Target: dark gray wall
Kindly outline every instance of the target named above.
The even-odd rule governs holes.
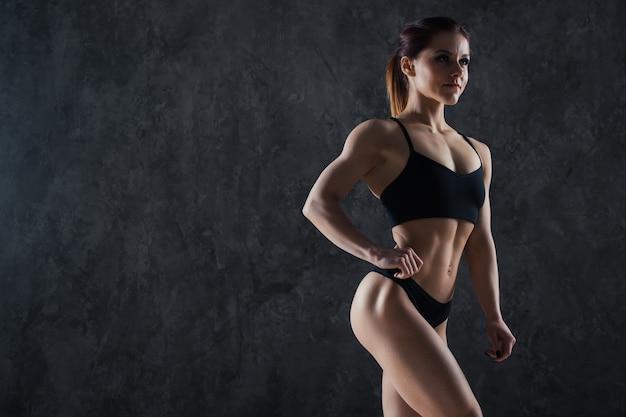
[[[383,70],[403,23],[414,18],[442,14],[455,16],[471,30],[474,54],[469,88],[458,105],[448,110],[448,120],[460,131],[489,143],[494,158],[493,225],[499,256],[504,314],[519,340],[513,358],[496,366],[481,353],[487,348],[483,320],[464,270],[461,276],[449,327],[450,344],[488,416],[617,416],[626,414],[625,304],[626,177],[625,172],[626,7],[622,1],[427,1],[325,0],[318,2],[266,1],[91,1],[2,2],[0,17],[0,416],[380,416],[379,368],[350,333],[348,311],[354,289],[369,266],[332,247],[300,214],[301,204],[318,173],[338,153],[350,128],[370,117],[388,117]],[[386,245],[391,239],[380,207],[361,185],[346,200],[346,210],[372,239]]]

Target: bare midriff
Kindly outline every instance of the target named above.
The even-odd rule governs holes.
[[[452,298],[460,261],[465,245],[474,227],[472,223],[464,220],[445,218],[429,218],[410,221],[393,227],[392,232],[394,240],[400,248],[411,247],[423,261],[423,265],[418,273],[412,277],[418,284],[434,298],[441,302],[447,302]]]

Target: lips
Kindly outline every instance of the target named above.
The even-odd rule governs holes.
[[[454,84],[454,83],[452,84],[444,84],[444,86],[456,88],[460,88],[459,89],[462,87],[458,84]]]

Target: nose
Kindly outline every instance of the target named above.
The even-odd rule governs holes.
[[[464,71],[464,67],[458,62],[453,63],[453,67],[451,75],[452,77],[456,77],[462,75]]]

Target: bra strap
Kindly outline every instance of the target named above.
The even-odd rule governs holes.
[[[460,135],[466,140],[466,141],[473,149],[478,156],[481,163],[482,166],[482,159],[480,155],[473,144],[471,142],[468,137],[463,134]]]
[[[408,132],[405,127],[397,118],[393,117],[391,117],[391,120],[393,120],[398,123],[399,127],[400,126],[403,133],[410,149],[412,151],[414,151],[413,145],[409,135]]]

